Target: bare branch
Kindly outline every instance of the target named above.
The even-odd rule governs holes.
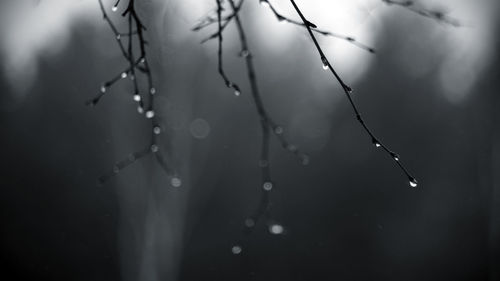
[[[411,175],[407,169],[402,163],[399,155],[391,150],[377,138],[375,136],[366,124],[359,111],[351,96],[352,91],[351,87],[346,84],[341,78],[335,70],[325,55],[317,40],[312,31],[310,25],[306,24],[309,22],[302,13],[296,4],[294,0],[290,0],[294,8],[302,20],[320,56],[323,66],[326,70],[330,70],[333,75],[341,86],[353,110],[357,120],[361,125],[365,131],[371,138],[371,140],[374,146],[382,148],[395,162],[405,174],[409,181],[410,186],[415,187],[417,183],[416,179]]]

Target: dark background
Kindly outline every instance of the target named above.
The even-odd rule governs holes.
[[[250,13],[244,13],[264,101],[289,138],[311,155],[310,165],[303,166],[273,139],[271,161],[275,188],[272,193],[272,219],[286,227],[283,235],[270,235],[264,221],[257,225],[255,232],[244,240],[242,255],[231,255],[231,247],[241,239],[243,221],[255,208],[261,195],[258,161],[260,142],[259,121],[249,94],[242,60],[237,57],[238,45],[233,28],[226,34],[226,71],[243,86],[243,95],[235,98],[216,73],[216,44],[198,45],[199,40],[208,33],[193,33],[173,4],[149,3],[140,9],[149,24],[150,57],[159,91],[159,112],[170,135],[162,147],[174,150],[184,185],[177,189],[168,185],[169,180],[150,157],[140,160],[103,186],[96,185],[97,178],[128,153],[142,147],[148,138],[148,123],[135,113],[127,82],[118,84],[96,109],[85,107],[83,102],[94,95],[102,81],[120,71],[124,63],[104,22],[99,22],[100,30],[85,22],[73,26],[68,44],[55,56],[39,55],[36,79],[20,100],[4,66],[0,77],[1,101],[0,122],[1,132],[1,263],[4,280],[469,280],[499,280],[500,194],[499,96],[499,42],[494,31],[488,44],[493,51],[464,98],[455,103],[446,98],[438,82],[439,62],[447,60],[447,53],[434,56],[427,71],[415,78],[401,66],[401,56],[424,57],[433,50],[422,48],[421,53],[401,54],[401,47],[412,36],[422,36],[422,41],[430,40],[425,34],[435,29],[446,30],[451,28],[400,9],[383,20],[373,44],[377,50],[366,73],[354,83],[355,99],[367,120],[378,136],[398,153],[419,181],[418,188],[410,188],[405,177],[388,157],[375,149],[356,121],[338,86],[321,68],[312,44],[299,28],[294,29],[297,42],[271,54],[255,37],[259,30],[251,27],[255,3],[248,3]],[[191,121],[200,118],[208,122],[211,132],[202,139],[192,137]],[[340,98],[318,99],[324,92]],[[435,39],[436,49],[445,40]],[[94,18],[100,18],[96,3]],[[6,52],[0,62],[6,65]],[[310,137],[310,131],[322,137]]]

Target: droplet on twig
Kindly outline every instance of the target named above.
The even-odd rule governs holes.
[[[152,110],[148,110],[145,115],[146,117],[146,118],[150,119],[154,117],[155,116],[155,112]]]
[[[113,5],[115,6],[112,6],[111,10],[114,12],[116,12],[118,9],[117,5]]]
[[[269,7],[269,4],[267,0],[260,0],[259,3],[261,6],[265,7]]]
[[[155,144],[153,144],[152,146],[151,144],[150,150],[151,148],[151,152],[155,153],[159,151],[159,147]]]
[[[328,60],[324,57],[321,58],[322,62],[322,66],[324,70],[328,70],[329,68]]]
[[[173,177],[170,182],[170,184],[174,187],[180,187],[182,185],[182,181],[181,179],[177,177]]]
[[[284,130],[283,129],[281,126],[278,126],[274,127],[274,130],[275,134],[279,134],[278,135],[283,133]]]
[[[150,90],[150,94],[153,95],[156,93],[156,89],[153,87],[151,87]]]
[[[417,187],[418,183],[416,179],[412,177],[409,177],[409,185],[412,187]]]
[[[121,78],[123,79],[127,77],[127,72],[123,72],[122,74],[121,72]]]
[[[270,182],[264,182],[262,187],[264,187],[262,188],[266,191],[271,191],[273,187],[273,184]]]
[[[155,126],[153,129],[153,133],[156,135],[159,135],[161,132],[161,128],[159,126]]]
[[[231,248],[231,252],[235,255],[237,255],[241,253],[242,251],[242,250],[241,246],[237,245],[235,245]]]
[[[133,97],[133,100],[137,102],[141,101],[141,96],[139,94],[135,94]]]

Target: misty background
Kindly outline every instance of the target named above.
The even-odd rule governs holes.
[[[242,237],[243,222],[256,209],[262,192],[259,159],[261,136],[259,118],[251,98],[237,34],[233,22],[224,33],[224,61],[226,73],[242,87],[242,94],[236,97],[217,74],[217,43],[213,40],[202,45],[198,42],[215,31],[215,27],[195,33],[190,29],[216,7],[215,0],[138,0],[137,9],[147,28],[148,54],[157,91],[157,112],[167,132],[159,146],[168,149],[183,181],[181,187],[172,187],[169,179],[150,155],[138,161],[101,186],[96,179],[111,170],[115,162],[148,144],[151,125],[136,111],[130,80],[119,81],[94,109],[83,104],[98,93],[101,84],[127,67],[107,24],[103,21],[97,0],[44,0],[39,3],[9,0],[0,2],[0,116],[2,157],[1,182],[1,272],[9,280],[423,280],[500,280],[500,167],[499,28],[497,0],[417,1],[422,7],[443,10],[464,24],[457,28],[375,0],[296,0],[306,16],[322,29],[351,36],[377,50],[373,55],[339,39],[317,36],[334,67],[354,90],[353,96],[366,121],[383,143],[395,150],[420,184],[414,189],[391,159],[376,149],[357,122],[340,86],[325,70],[305,29],[280,22],[255,0],[246,0],[241,15],[255,63],[260,90],[271,117],[283,127],[285,136],[311,157],[306,167],[272,138],[271,169],[275,187],[272,192],[272,221],[284,226],[284,234],[272,235],[263,221],[241,245],[242,253],[235,256],[230,250]],[[298,19],[288,0],[271,1],[286,16]],[[114,1],[103,1],[121,30],[127,27],[118,14],[110,12]]]

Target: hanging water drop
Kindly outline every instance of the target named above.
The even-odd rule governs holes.
[[[270,182],[264,182],[262,187],[264,187],[262,188],[266,191],[271,191],[273,187],[273,184]]]
[[[234,93],[235,96],[240,96],[241,92],[239,90],[235,90]]]
[[[156,89],[153,87],[151,87],[150,90],[150,94],[153,95],[156,93]]]
[[[103,85],[102,87],[101,85],[100,92],[104,94],[105,93],[107,89],[106,86]]]
[[[237,255],[241,253],[242,251],[242,250],[241,246],[237,245],[235,245],[231,248],[231,252],[235,255]]]
[[[409,185],[412,187],[417,187],[418,183],[416,179],[411,177],[409,179]]]
[[[377,147],[381,147],[381,145],[379,141],[377,139],[373,138],[372,139],[372,143],[375,147],[379,148]]]
[[[181,179],[177,177],[173,177],[170,182],[170,183],[173,187],[177,187],[176,188],[181,186],[182,184],[182,183]]]
[[[133,97],[133,100],[137,102],[141,101],[141,96],[139,94],[135,94]]]
[[[346,85],[344,85],[345,89],[348,94],[352,94],[353,92],[352,88],[350,86]]]
[[[260,0],[259,3],[261,6],[265,7],[269,7],[269,4],[267,0]]]
[[[121,35],[119,34],[117,34],[116,37],[117,40],[120,40],[121,39]]]
[[[144,112],[144,108],[142,106],[138,106],[137,109],[137,110],[139,114],[143,114]]]
[[[271,234],[278,235],[283,234],[284,230],[283,226],[279,224],[271,224],[268,229]]]
[[[161,128],[159,126],[155,126],[153,129],[153,133],[156,135],[159,135],[161,132]]]
[[[155,116],[155,112],[152,110],[148,110],[146,113],[146,118],[150,119],[154,117]]]
[[[159,151],[159,147],[155,144],[153,144],[152,146],[151,144],[150,150],[151,148],[151,152],[155,153]]]
[[[123,79],[127,77],[127,72],[123,72],[122,74],[121,72],[121,78],[123,78]]]
[[[281,126],[277,126],[274,128],[274,132],[277,134],[282,134],[284,130],[283,129]]]
[[[322,62],[322,66],[324,70],[328,70],[329,69],[329,65],[327,60],[326,57],[323,57],[321,58]]]
[[[118,8],[115,4],[114,7],[113,5],[111,10],[114,12],[115,12],[119,9]]]

